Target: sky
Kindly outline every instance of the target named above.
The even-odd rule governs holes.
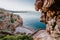
[[[0,0],[0,8],[3,8],[8,10],[12,10],[23,11],[35,11],[34,6],[34,4],[35,0]]]

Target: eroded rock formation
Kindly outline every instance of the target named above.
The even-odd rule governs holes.
[[[46,30],[49,34],[50,35],[52,36],[50,37],[57,39],[55,40],[60,40],[60,7],[59,3],[60,5],[60,0],[36,0],[35,4],[35,8],[37,11],[41,10],[42,12],[42,16],[40,18],[42,19],[39,21],[46,23]]]
[[[4,9],[0,8],[0,31],[9,31],[13,32],[14,31],[16,27],[21,26],[22,26],[23,22],[21,17],[18,15],[16,15]]]

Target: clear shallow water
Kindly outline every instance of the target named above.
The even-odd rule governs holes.
[[[44,23],[40,22],[40,16],[41,14],[37,12],[31,12],[27,13],[13,13],[19,15],[23,18],[23,25],[26,26],[30,27],[37,30],[41,28],[45,29],[46,27],[46,25]]]

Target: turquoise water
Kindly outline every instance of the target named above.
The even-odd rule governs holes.
[[[37,12],[30,12],[26,13],[14,13],[20,15],[23,19],[23,25],[26,26],[30,27],[37,30],[38,29],[42,28],[43,29],[47,28],[46,27],[46,25],[44,23],[40,22],[40,17],[41,13]]]

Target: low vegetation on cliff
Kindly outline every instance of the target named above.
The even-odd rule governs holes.
[[[19,35],[5,35],[0,37],[0,40],[33,40],[33,38],[29,35],[27,35],[23,33]]]

